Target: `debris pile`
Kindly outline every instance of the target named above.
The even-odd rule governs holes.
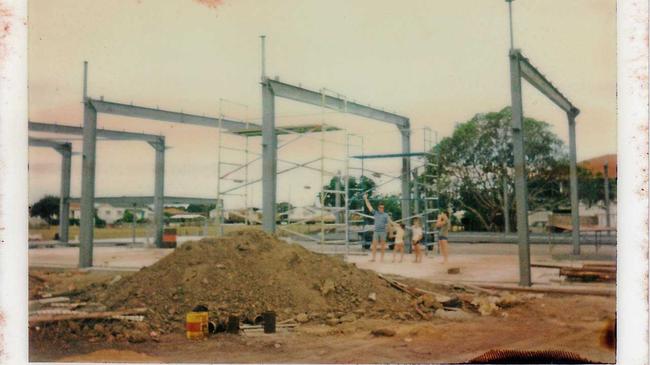
[[[103,303],[113,310],[146,307],[147,322],[164,331],[182,330],[185,314],[198,304],[208,306],[210,318],[224,320],[231,315],[238,315],[244,323],[258,324],[264,311],[271,310],[276,312],[278,321],[293,319],[301,323],[312,321],[325,322],[332,325],[353,321],[361,317],[374,318],[417,319],[410,296],[393,289],[390,284],[370,271],[362,270],[338,257],[316,254],[296,244],[289,244],[263,232],[249,230],[232,233],[220,239],[212,238],[185,244],[155,264],[119,281],[115,285],[99,284],[86,293],[85,300]]]
[[[30,336],[52,336],[58,340],[119,341],[139,342],[158,339],[164,333],[184,333],[185,315],[198,305],[207,306],[210,319],[217,326],[228,321],[229,317],[237,316],[248,330],[259,330],[263,312],[275,311],[279,326],[293,326],[311,322],[334,326],[364,318],[407,320],[463,320],[478,315],[492,315],[501,309],[524,301],[523,297],[464,285],[445,286],[411,279],[389,278],[368,270],[362,270],[338,257],[314,253],[297,244],[291,244],[260,231],[246,230],[231,233],[221,238],[211,238],[185,244],[155,264],[130,275],[116,276],[91,285],[81,290],[68,291],[64,297],[43,299],[30,310]],[[34,277],[34,285],[44,284]]]

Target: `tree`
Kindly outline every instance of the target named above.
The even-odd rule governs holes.
[[[433,148],[426,174],[438,176],[436,182],[429,176],[420,176],[422,182],[436,186],[444,207],[448,203],[467,212],[464,222],[473,228],[490,231],[501,230],[503,223],[504,197],[507,197],[511,220],[514,224],[515,213],[514,184],[514,159],[511,126],[511,109],[507,107],[498,112],[478,114],[468,121],[457,126],[451,136],[443,139]],[[568,155],[564,144],[552,131],[549,124],[530,118],[524,118],[525,155],[528,183],[528,202],[530,211],[538,208],[553,209],[568,201],[568,192],[561,191],[559,182],[568,178]],[[469,219],[476,221],[470,224]]]
[[[399,220],[402,218],[401,203],[401,196],[394,194],[387,195],[378,195],[375,199],[371,200],[371,204],[375,207],[380,203],[384,203],[384,211],[389,214],[392,220]]]
[[[355,177],[349,177],[348,184],[348,189],[349,209],[359,209],[363,207],[363,193],[367,192],[368,196],[371,197],[377,184],[372,179],[365,176],[361,176],[358,181]],[[343,192],[345,186],[344,179],[338,176],[334,176],[330,181],[328,185],[324,186],[324,190],[342,190]],[[336,198],[336,193],[325,192],[324,205],[327,206],[335,206]],[[346,203],[341,195],[341,204],[342,206]],[[320,191],[317,196],[320,198]],[[337,180],[339,181],[337,185]]]
[[[30,211],[30,216],[34,217],[37,216],[45,220],[50,224],[57,224],[58,220],[54,217],[57,217],[59,213],[60,201],[59,197],[48,195],[41,199],[33,205]]]
[[[589,170],[578,165],[578,185],[579,197],[581,201],[590,207],[599,203],[604,204],[605,199],[604,176],[602,173],[598,172],[594,174]],[[611,202],[616,201],[616,193],[617,179],[609,179],[609,198]]]
[[[215,209],[216,205],[214,204],[207,205],[203,204],[189,204],[186,210],[187,212],[196,213],[205,213]]]

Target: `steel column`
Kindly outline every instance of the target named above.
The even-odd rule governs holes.
[[[275,104],[275,96],[267,78],[263,78],[262,83],[262,107],[263,111],[262,122],[262,136],[263,170],[262,182],[263,192],[263,215],[262,219],[263,223],[263,229],[268,233],[274,233],[276,226],[275,220],[276,204],[277,182],[277,137],[275,129],[275,112],[274,108]]]
[[[503,203],[504,225],[504,233],[506,234],[511,232],[510,225],[510,217],[509,215],[510,213],[508,195],[507,176],[504,175],[502,183],[503,187]]]
[[[165,141],[164,137],[161,137],[159,142],[155,144],[151,144],[155,150],[155,176],[154,199],[154,210],[155,240],[154,240],[156,247],[163,247],[164,210],[164,177],[165,155]]]
[[[610,215],[610,211],[609,188],[608,165],[607,161],[606,163],[605,161],[604,168],[604,198],[606,217],[606,225],[609,229],[611,226]],[[607,235],[609,236],[611,231],[607,231]]]
[[[402,221],[405,226],[410,226],[411,206],[411,198],[410,175],[411,168],[410,167],[410,158],[406,156],[402,158],[401,190],[402,200],[401,199],[402,216],[403,220]],[[402,153],[406,154],[410,154],[410,132],[408,119],[407,119],[404,127],[400,129],[402,140]],[[411,243],[411,235],[409,230],[405,230],[404,243],[410,247]]]
[[[87,82],[87,62],[84,62],[84,98],[83,96],[84,110],[83,141],[82,167],[81,200],[80,235],[79,267],[84,268],[93,266],[93,240],[94,218],[95,214],[94,207],[95,185],[96,140],[97,113],[91,104],[87,96],[86,88]]]
[[[570,112],[567,113],[569,126],[570,168],[570,187],[571,191],[570,194],[571,206],[572,228],[572,237],[573,255],[580,255],[580,230],[578,188],[577,171],[576,160],[577,162],[576,149],[575,120],[575,114]]]
[[[420,198],[420,189],[418,181],[418,174],[416,169],[413,173],[413,183],[414,213],[413,215],[418,217],[423,227],[427,225],[425,221],[424,223],[422,217],[418,214],[420,214],[420,206],[419,202]],[[409,254],[412,249],[412,245],[409,245]],[[425,211],[427,209],[425,204]],[[424,244],[424,239],[422,241]]]
[[[510,55],[510,65],[512,113],[512,135],[514,150],[515,194],[516,196],[517,228],[519,247],[520,281],[520,286],[531,286],[530,255],[528,224],[527,186],[526,175],[524,148],[523,113],[520,60],[519,52],[516,50],[511,50]]]
[[[71,165],[72,147],[70,143],[66,143],[58,150],[62,157],[61,168],[60,206],[59,213],[59,241],[63,243],[68,243],[69,239],[69,215],[70,193],[71,171]]]
[[[342,195],[340,194],[341,188],[341,178],[340,171],[339,173],[336,177],[334,190],[336,191],[335,196],[335,209],[335,219],[335,223],[340,223],[341,219],[341,212],[339,208],[341,207],[341,199]]]

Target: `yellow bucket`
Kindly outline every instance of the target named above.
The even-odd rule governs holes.
[[[208,312],[189,312],[186,316],[186,335],[188,339],[193,340],[197,340],[202,339],[206,337],[208,333]]]

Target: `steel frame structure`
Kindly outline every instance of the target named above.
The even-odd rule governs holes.
[[[406,156],[402,157],[401,187],[402,197],[402,210],[407,217],[410,212],[410,160],[407,156],[410,152],[410,122],[408,118],[400,115],[350,101],[339,96],[327,95],[323,91],[319,92],[270,79],[265,74],[263,61],[262,63],[263,68],[261,81],[263,118],[262,116],[263,180],[263,229],[267,232],[272,233],[276,231],[275,215],[276,211],[277,176],[277,135],[275,129],[275,98],[279,97],[319,107],[330,109],[371,119],[395,125],[401,133],[402,153]],[[406,234],[405,242],[410,242],[410,235]],[[404,223],[408,224],[408,220]]]
[[[217,118],[151,108],[108,101],[93,99],[88,96],[88,63],[84,61],[83,82],[83,97],[82,101],[84,106],[82,170],[81,201],[80,243],[79,267],[92,267],[95,185],[96,140],[98,136],[97,121],[98,113],[102,113],[137,118],[141,118],[173,123],[188,124],[232,130],[244,130],[251,124],[228,119],[221,116]],[[156,229],[155,236],[155,241],[158,246],[162,243],[162,235],[164,196],[164,145],[150,143],[156,150],[155,170],[156,178],[154,205],[154,213]]]
[[[155,149],[157,154],[164,153],[165,141],[165,137],[149,134],[101,129],[96,129],[96,137],[112,140],[133,141],[143,141],[148,143]],[[67,243],[69,239],[68,234],[69,225],[70,179],[70,166],[66,166],[67,170],[62,170],[62,176],[68,176],[67,180],[62,180],[62,184],[66,185],[65,191],[62,185],[61,202],[60,207],[66,209],[60,213],[60,234],[61,242]],[[72,135],[83,135],[83,128],[75,126],[29,121],[28,126],[29,131],[37,132]],[[161,225],[155,229],[162,231],[162,216],[159,221]],[[35,139],[35,143],[44,144],[43,140]],[[162,175],[156,173],[156,179],[160,179]],[[94,217],[94,208],[93,210],[93,219]],[[156,245],[160,245],[159,241]],[[68,165],[71,162],[67,161]],[[158,180],[155,184],[158,185]]]
[[[423,226],[424,242],[428,242],[429,237],[437,230],[430,225],[437,220],[431,217],[439,211],[438,200],[437,176],[426,173],[426,168],[432,165],[426,158],[433,156],[430,151],[437,143],[437,133],[434,134],[429,127],[423,127],[423,146],[424,152],[411,152],[402,154],[396,153],[367,155],[362,153],[362,154],[349,157],[352,159],[357,159],[363,161],[367,159],[406,158],[418,157],[425,159],[422,163],[412,168],[408,173],[413,175],[413,192],[406,198],[402,197],[401,202],[408,201],[409,205],[413,202],[413,213],[403,214],[401,219],[395,220],[398,223],[403,221],[407,227],[407,233],[409,225],[407,222],[414,218],[419,218]],[[391,182],[402,177],[401,175],[395,176],[391,176],[387,175],[390,179],[374,187],[375,189]],[[418,183],[418,170],[424,167],[424,173],[423,175],[425,182]],[[422,191],[425,197],[422,212],[420,209],[420,192]],[[356,211],[361,217],[372,218],[371,216],[361,213],[363,209]],[[364,194],[370,191],[360,191],[354,194]],[[410,252],[411,247],[410,243],[405,240]],[[410,133],[414,133],[417,129],[411,129]],[[348,224],[348,231],[351,229]]]
[[[517,229],[519,244],[520,286],[531,286],[530,257],[528,222],[527,183],[525,162],[523,120],[523,107],[521,81],[522,78],[538,90],[564,111],[567,115],[569,130],[570,164],[570,189],[572,224],[572,238],[573,254],[580,255],[580,236],[576,155],[575,119],[580,112],[553,84],[524,57],[520,50],[512,48],[509,53],[511,86],[512,110],[512,127],[514,151],[515,188],[517,222]]]
[[[70,193],[71,169],[72,145],[68,142],[58,142],[46,139],[29,137],[28,142],[29,146],[52,148],[58,152],[61,156],[60,198],[59,217],[59,241],[63,243],[68,243],[69,239],[69,215]]]

